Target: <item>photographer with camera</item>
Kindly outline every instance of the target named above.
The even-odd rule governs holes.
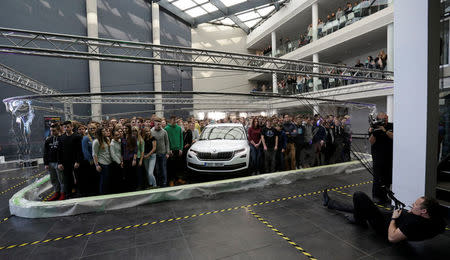
[[[386,189],[389,188],[392,183],[393,148],[393,124],[388,122],[388,115],[381,111],[374,120],[370,115],[369,120],[370,127],[369,130],[369,141],[371,145],[371,149],[373,166],[373,173],[374,177],[372,191],[372,196],[376,203],[385,204],[389,202]]]

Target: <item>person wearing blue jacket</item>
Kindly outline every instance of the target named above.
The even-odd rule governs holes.
[[[78,184],[81,195],[85,196],[89,195],[93,195],[97,192],[98,188],[99,176],[95,170],[94,161],[92,153],[92,144],[95,137],[95,133],[97,129],[97,125],[94,123],[90,123],[88,126],[88,135],[83,136],[81,145],[82,145],[83,160],[82,161],[80,167],[83,170],[80,170],[80,179]]]

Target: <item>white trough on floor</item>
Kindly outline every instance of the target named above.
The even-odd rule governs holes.
[[[62,201],[54,201],[48,202],[40,201],[38,195],[51,189],[51,186],[48,175],[19,191],[9,200],[10,211],[12,215],[28,218],[42,218],[75,215],[84,213],[97,212],[127,208],[139,205],[171,200],[180,200],[217,194],[227,192],[243,191],[256,188],[262,188],[269,185],[283,185],[291,183],[301,179],[307,179],[320,176],[343,174],[359,169],[363,169],[359,161],[353,161],[338,164],[316,167],[305,169],[280,172],[224,180],[170,187],[140,191],[106,195],[70,199]]]

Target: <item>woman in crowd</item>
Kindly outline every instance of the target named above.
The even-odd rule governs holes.
[[[136,180],[137,153],[138,149],[137,144],[137,135],[135,131],[133,134],[131,124],[125,124],[125,138],[122,139],[122,146],[123,168],[123,177],[125,186],[124,189],[126,191],[134,191]]]
[[[138,163],[136,171],[137,183],[137,189],[140,190],[144,189],[146,185],[145,180],[145,168],[143,163],[145,148],[145,143],[143,138],[141,134],[141,130],[142,129],[137,126],[136,126],[132,128],[132,134],[136,136],[137,142],[137,160],[136,160]],[[138,124],[139,126],[140,119],[137,119]]]
[[[121,172],[123,167],[122,154],[121,139],[121,135],[119,131],[115,130],[113,133],[113,139],[111,140],[110,147],[112,163],[110,165],[110,176],[111,190],[113,193],[120,192],[120,185],[122,184],[121,179]]]
[[[111,162],[110,142],[107,136],[107,132],[105,128],[101,127],[96,130],[96,138],[93,142],[92,146],[94,163],[97,171],[100,173],[99,194],[103,195],[109,193],[110,178],[109,173],[109,166]]]
[[[250,147],[250,172],[254,174],[255,173],[259,174],[261,169],[261,156],[262,152],[261,145],[261,129],[259,125],[258,118],[253,118],[251,126],[248,130],[248,139]]]
[[[154,172],[156,160],[156,153],[155,155],[156,147],[156,139],[152,136],[150,127],[146,127],[143,129],[144,149],[144,153],[143,160],[145,168],[145,171],[147,175],[148,181],[149,186],[153,188],[157,187],[156,178],[155,180]]]
[[[189,122],[189,129],[191,130],[192,134],[192,143],[194,143],[199,140],[200,136],[198,130],[195,126],[195,123],[191,122],[190,124]]]

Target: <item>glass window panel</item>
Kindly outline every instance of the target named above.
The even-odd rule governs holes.
[[[186,11],[186,13],[192,17],[197,17],[208,13],[202,8],[200,7],[196,7],[192,9]]]
[[[196,6],[196,3],[190,0],[178,0],[180,1],[173,2],[173,6],[174,5],[178,8],[182,10],[185,10],[190,8]]]
[[[228,7],[241,3],[247,1],[245,0],[221,0],[224,5]]]
[[[201,6],[208,12],[213,12],[218,10],[218,8],[212,4],[210,3],[208,3]]]
[[[258,10],[257,11],[261,16],[265,16],[267,15],[275,9],[275,7],[273,6],[267,6],[269,7],[265,7]]]
[[[196,2],[198,4],[202,4],[208,2],[208,0],[194,0],[194,2]]]
[[[257,13],[253,11],[249,12],[236,16],[240,19],[240,20],[245,21],[251,20],[256,18],[260,18],[260,15]]]
[[[230,18],[226,18],[222,20],[221,19],[221,23],[225,25],[235,25],[235,24]]]
[[[260,18],[256,19],[249,21],[243,23],[248,26],[250,28],[251,28],[257,24],[260,20],[263,20]]]

